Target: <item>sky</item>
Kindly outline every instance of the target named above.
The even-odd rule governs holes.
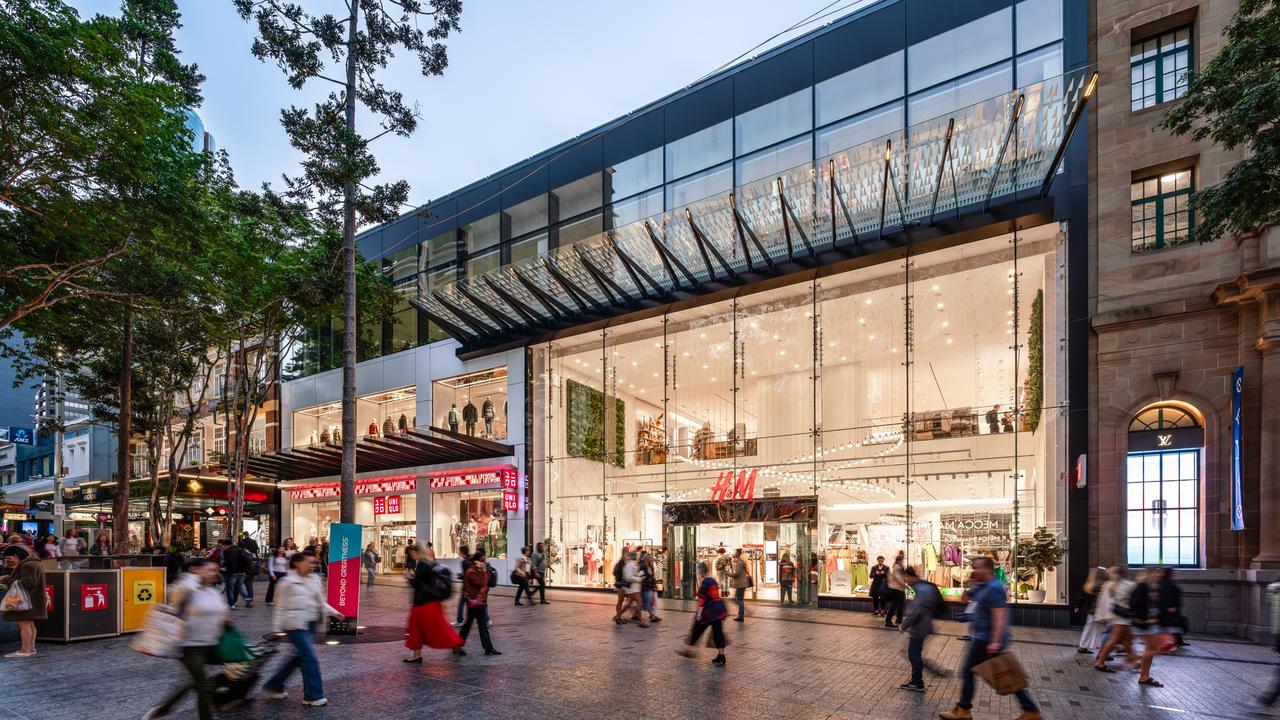
[[[419,106],[423,119],[414,137],[384,136],[373,145],[385,181],[404,179],[410,183],[410,203],[416,207],[682,88],[818,10],[840,12],[770,42],[754,54],[843,15],[866,0],[801,0],[792,4],[766,0],[543,0],[464,0],[460,32],[448,40],[449,67],[442,77],[424,78],[410,58],[400,57],[379,77]],[[301,92],[290,89],[278,67],[257,61],[250,52],[255,27],[239,19],[230,0],[179,0],[184,25],[175,37],[184,61],[197,63],[206,78],[200,115],[219,148],[227,151],[240,185],[253,188],[297,171],[300,155],[290,147],[278,121],[282,106],[305,105],[334,86],[315,80]],[[83,14],[118,12],[119,0],[71,0]],[[301,0],[306,8],[340,14],[342,0]],[[372,118],[362,116],[363,128],[376,131]]]

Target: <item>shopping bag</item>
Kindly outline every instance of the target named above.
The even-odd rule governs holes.
[[[1144,643],[1150,645],[1159,653],[1168,653],[1176,648],[1176,644],[1170,632],[1160,631],[1145,636]]]
[[[131,649],[142,654],[166,658],[176,658],[182,655],[181,644],[187,633],[187,623],[167,605],[155,605],[149,611],[144,621],[143,629],[130,643]]]
[[[226,626],[221,637],[215,653],[217,664],[242,663],[250,661],[255,657],[245,637],[233,626]]]
[[[1006,652],[990,656],[987,660],[973,667],[973,673],[980,677],[1000,695],[1007,695],[1028,687],[1027,679],[1025,673],[1016,659],[1012,654]]]
[[[0,610],[7,611],[17,612],[30,611],[32,607],[30,596],[22,586],[21,582],[15,581],[0,601]]]

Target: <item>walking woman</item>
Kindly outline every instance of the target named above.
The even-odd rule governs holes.
[[[302,551],[289,559],[290,571],[277,585],[278,598],[273,611],[273,631],[285,633],[295,652],[264,685],[263,689],[267,696],[276,699],[288,697],[283,686],[295,669],[301,668],[303,683],[304,705],[319,706],[328,704],[324,694],[321,674],[313,643],[313,635],[318,622],[327,616],[342,620],[343,615],[327,603],[325,589],[316,571],[318,563],[314,554]]]
[[[487,610],[487,602],[489,571],[482,552],[477,554],[464,574],[463,593],[466,610],[466,619],[460,631],[461,644],[453,649],[455,655],[464,655],[463,645],[473,623],[477,623],[482,646],[486,656],[503,654],[493,647],[488,629],[489,621]]]
[[[1127,660],[1132,664],[1137,662],[1137,657],[1132,648],[1132,616],[1129,607],[1129,600],[1134,584],[1128,577],[1128,570],[1122,566],[1112,566],[1108,571],[1109,580],[1103,584],[1095,612],[1095,618],[1107,622],[1110,628],[1110,634],[1099,651],[1093,667],[1098,671],[1111,673],[1116,671],[1105,663],[1113,650],[1118,646],[1124,648]]]
[[[693,657],[695,646],[706,629],[711,629],[713,643],[717,650],[717,654],[713,661],[715,666],[724,666],[726,662],[724,651],[726,644],[723,623],[728,614],[727,608],[721,596],[718,582],[710,576],[710,569],[706,562],[699,562],[697,566],[698,585],[697,596],[697,608],[690,636],[686,643],[686,648],[676,652],[686,657]]]
[[[1095,567],[1091,571],[1084,585],[1082,594],[1078,599],[1073,610],[1086,615],[1086,621],[1079,640],[1077,652],[1083,654],[1093,653],[1100,645],[1103,630],[1106,626],[1106,622],[1097,618],[1096,613],[1098,602],[1098,595],[1107,579],[1106,569],[1101,567]]]
[[[411,545],[407,553],[414,564],[414,572],[410,579],[413,595],[406,633],[405,646],[414,653],[403,662],[421,664],[423,647],[460,650],[464,640],[446,619],[442,603],[452,590],[448,571],[427,560],[420,545]]]
[[[1155,656],[1166,651],[1165,644],[1172,645],[1172,641],[1168,634],[1157,624],[1159,581],[1163,571],[1159,568],[1148,568],[1140,571],[1136,582],[1130,594],[1129,603],[1133,634],[1144,639],[1144,648],[1140,662],[1138,683],[1145,686],[1164,687],[1161,683],[1150,676],[1150,669]]]
[[[269,582],[265,602],[268,606],[273,605],[275,589],[278,582],[286,576],[288,571],[289,549],[285,546],[279,546],[268,559],[267,567]]]
[[[12,545],[4,549],[3,554],[4,566],[9,569],[8,579],[10,586],[19,585],[26,593],[31,608],[23,610],[4,610],[3,621],[16,623],[19,629],[20,643],[19,650],[5,654],[5,658],[28,658],[37,655],[35,643],[36,635],[35,621],[47,619],[47,606],[45,598],[45,573],[41,562],[23,547],[18,545]]]
[[[377,565],[380,561],[380,558],[376,551],[373,543],[369,543],[362,555],[362,564],[366,572],[367,577],[366,584],[366,589],[371,588],[374,583]]]
[[[657,587],[656,566],[653,556],[643,549],[640,553],[639,566],[642,579],[641,583],[642,613],[648,613],[648,623],[660,622],[661,618],[657,614]]]
[[[885,616],[884,628],[895,628],[901,623],[905,602],[906,577],[904,573],[905,569],[905,552],[900,550],[886,579],[887,586],[885,590]]]
[[[206,673],[206,666],[217,661],[215,655],[225,625],[231,622],[225,594],[216,588],[219,572],[218,564],[204,558],[196,558],[189,561],[185,572],[171,588],[170,604],[186,622],[186,636],[182,642],[182,655],[180,661],[190,676],[190,680],[182,683],[172,691],[165,701],[144,715],[144,720],[166,717],[187,692],[194,690],[199,720],[211,720],[213,716],[213,697],[214,681]]]
[[[884,614],[886,602],[885,588],[890,570],[884,561],[884,556],[877,556],[876,563],[869,569],[870,589],[869,594],[872,599],[873,615],[880,616]]]

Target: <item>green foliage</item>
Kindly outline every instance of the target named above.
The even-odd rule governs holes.
[[[606,435],[606,398],[603,392],[572,380],[566,380],[567,452],[570,457],[579,457],[604,463],[607,457],[610,463],[619,467],[625,467],[625,404],[623,400],[614,398],[614,441],[611,453]]]
[[[1243,150],[1243,157],[1216,186],[1194,191],[1191,204],[1198,215],[1193,234],[1201,242],[1210,242],[1225,233],[1246,234],[1280,222],[1280,3],[1275,0],[1242,0],[1239,10],[1225,30],[1226,43],[1211,61],[1191,76],[1187,94],[1171,108],[1161,125],[1178,136],[1189,135],[1196,140],[1209,140],[1226,150]]]
[[[1044,573],[1057,567],[1062,561],[1066,553],[1066,548],[1059,544],[1057,535],[1049,532],[1043,527],[1039,527],[1035,531],[1030,542],[1019,544],[1028,566],[1033,569],[1038,577],[1043,578]]]
[[[1038,290],[1033,301],[1030,322],[1028,345],[1029,375],[1029,396],[1027,400],[1027,422],[1032,432],[1036,431],[1040,422],[1043,405],[1044,368],[1043,323],[1044,298],[1043,290]]]

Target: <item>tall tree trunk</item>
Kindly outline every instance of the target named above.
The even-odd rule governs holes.
[[[148,455],[150,462],[150,478],[151,484],[148,505],[148,529],[149,533],[148,544],[153,545],[162,542],[162,537],[159,513],[159,470],[158,466],[159,452],[159,439],[154,439],[148,442]]]
[[[173,507],[178,487],[178,478],[176,468],[173,468],[171,462],[169,472],[169,487],[167,495],[164,517],[163,534],[163,541],[166,547],[177,542],[173,532],[174,523],[173,518]]]
[[[118,454],[117,480],[113,502],[113,552],[119,554],[126,553],[128,548],[128,515],[131,473],[131,460],[130,451],[132,400],[132,375],[131,371],[134,337],[131,309],[127,305],[125,310],[119,393],[120,397],[117,431]]]
[[[355,521],[355,487],[357,426],[356,413],[356,353],[357,331],[356,323],[355,208],[356,190],[354,181],[350,180],[344,185],[343,224],[343,259],[345,290],[344,303],[342,425],[343,437],[340,488],[340,523],[351,523]],[[357,28],[360,3],[353,0],[350,4],[346,65],[345,118],[348,131],[354,138],[356,123],[357,49]]]

